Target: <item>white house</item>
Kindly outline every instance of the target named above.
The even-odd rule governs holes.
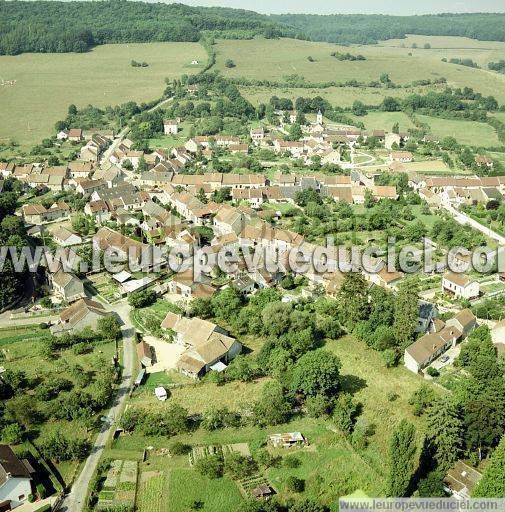
[[[177,134],[179,129],[177,120],[169,119],[163,121],[164,129],[164,134],[168,135],[170,134],[175,135]]]
[[[457,298],[471,299],[479,296],[480,292],[480,287],[479,283],[468,276],[464,274],[457,274],[452,272],[448,272],[443,276],[442,283],[442,291],[451,293]]]
[[[82,238],[76,234],[63,227],[59,227],[52,232],[53,239],[61,246],[65,247],[70,246],[77,245],[82,243]]]
[[[20,460],[8,445],[0,445],[0,503],[7,503],[7,509],[13,509],[23,504],[28,502],[28,498],[32,493],[32,479],[31,475],[35,472],[27,460]]]

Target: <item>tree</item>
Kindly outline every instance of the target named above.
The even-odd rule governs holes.
[[[293,369],[291,383],[291,390],[302,394],[306,397],[310,396],[314,397],[320,394],[330,397],[337,392],[340,386],[340,381],[339,376],[341,365],[339,358],[333,354],[324,350],[318,350],[305,353],[299,360]]]
[[[353,103],[352,107],[352,111],[354,115],[359,116],[364,116],[368,113],[365,106],[362,101],[356,100]]]
[[[505,495],[505,436],[504,436],[495,450],[492,455],[489,463],[484,470],[483,476],[472,494],[472,497],[493,498],[503,498]]]
[[[305,487],[305,481],[292,475],[290,475],[286,480],[286,487],[288,491],[296,493],[300,493],[304,491]]]
[[[23,439],[23,430],[21,426],[17,423],[11,423],[3,428],[1,433],[1,437],[4,442],[10,445],[15,445],[21,443]]]
[[[415,430],[414,425],[403,419],[394,431],[390,440],[389,451],[389,472],[388,495],[394,497],[403,497],[408,494],[414,468],[413,459],[416,451]]]
[[[293,141],[297,141],[299,140],[303,137],[303,133],[300,124],[296,123],[292,125],[291,126],[289,130],[289,135],[287,136],[287,140]]]
[[[225,471],[231,475],[235,480],[243,479],[252,475],[258,470],[258,466],[252,457],[248,456],[244,456],[235,452],[233,452],[226,457],[224,467]]]
[[[367,291],[368,287],[363,275],[357,272],[350,272],[345,274],[337,299],[339,311],[339,316],[342,324],[346,326],[348,330],[352,330],[359,321],[367,318],[370,308]]]
[[[211,301],[212,308],[216,317],[226,320],[228,320],[237,315],[242,305],[242,297],[236,288],[229,287],[212,296]]]
[[[412,406],[412,411],[415,416],[420,416],[426,412],[436,398],[436,395],[432,387],[427,384],[421,384],[420,386],[411,396],[408,403]]]
[[[152,290],[142,290],[144,291],[139,291],[131,293],[128,298],[128,303],[135,308],[143,308],[148,306],[152,304],[156,301],[156,293]]]
[[[224,464],[223,460],[222,455],[216,454],[211,454],[213,455],[208,455],[196,461],[195,466],[196,470],[201,474],[209,478],[214,479],[219,478],[223,476],[224,468]]]
[[[412,340],[417,326],[419,310],[418,295],[418,281],[414,278],[409,278],[400,283],[395,299],[394,322],[395,335],[398,343],[404,343]]]
[[[355,422],[360,410],[360,404],[355,401],[350,394],[346,393],[340,395],[335,403],[333,414],[333,420],[339,429],[346,434],[350,434],[353,430]]]
[[[282,386],[276,381],[272,381],[266,383],[262,391],[260,399],[256,403],[253,408],[255,422],[260,425],[275,425],[285,423],[288,419],[291,412],[291,404],[285,396]]]
[[[106,316],[99,319],[97,323],[98,332],[102,335],[103,339],[115,341],[119,340],[121,337],[121,326],[117,316],[111,314]]]
[[[435,452],[435,459],[440,467],[446,470],[456,461],[461,457],[463,445],[464,428],[459,409],[449,397],[443,397],[434,401],[427,413],[427,438]]]

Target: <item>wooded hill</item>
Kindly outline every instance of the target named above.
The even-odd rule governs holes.
[[[351,15],[312,15],[292,14],[269,16],[245,10],[215,7],[192,7],[180,4],[149,3],[117,0],[110,0],[93,2],[81,1],[60,2],[56,1],[2,1],[0,3],[0,18],[2,22],[2,31],[0,35],[0,54],[14,55],[26,52],[84,52],[96,45],[111,43],[178,41],[198,41],[205,33],[227,38],[249,38],[260,35],[270,38],[283,36],[318,41],[370,44],[390,38],[401,38],[408,34],[464,36],[484,40],[505,41],[505,14],[456,14],[413,16]]]

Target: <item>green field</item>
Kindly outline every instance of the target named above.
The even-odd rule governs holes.
[[[352,116],[356,121],[360,121],[364,123],[367,130],[371,130],[382,129],[386,131],[391,131],[393,126],[396,122],[399,123],[400,131],[406,131],[410,128],[414,128],[413,124],[406,114],[399,112],[372,112],[362,117]]]
[[[286,75],[298,74],[305,77],[307,81],[314,82],[332,81],[343,82],[354,79],[367,82],[378,79],[382,73],[388,73],[392,81],[399,84],[406,84],[416,80],[446,78],[451,86],[463,87],[469,86],[485,95],[493,95],[501,102],[505,101],[505,75],[441,62],[441,57],[467,57],[466,53],[455,50],[443,52],[439,50],[413,50],[409,48],[378,46],[358,46],[344,47],[332,44],[288,39],[269,40],[261,39],[235,41],[223,40],[216,45],[217,53],[217,67],[225,76],[244,77],[251,79],[267,79],[283,81]],[[367,61],[339,61],[330,55],[334,51],[365,55]],[[487,60],[496,59],[497,54],[504,54],[491,43],[492,50],[479,49],[480,55],[484,55]],[[224,64],[227,59],[232,59],[237,66],[229,69]],[[308,61],[310,55],[316,62]]]
[[[206,53],[198,43],[152,43],[146,44],[100,45],[91,52],[79,54],[28,54],[0,57],[1,80],[16,80],[14,86],[0,86],[0,114],[2,121],[0,128],[0,139],[13,139],[21,143],[32,144],[39,142],[42,138],[53,134],[55,122],[65,117],[68,105],[73,104],[82,107],[92,104],[101,107],[120,104],[129,101],[144,102],[160,97],[165,86],[164,79],[177,77],[184,73],[191,73],[199,70],[202,66],[191,66],[190,62],[194,59],[205,63]],[[131,59],[146,62],[150,65],[144,68],[130,66]]]
[[[479,147],[493,147],[500,146],[501,144],[494,129],[488,124],[474,121],[454,120],[449,120],[427,116],[417,115],[418,120],[430,126],[432,134],[442,138],[451,136],[457,139],[459,143]]]

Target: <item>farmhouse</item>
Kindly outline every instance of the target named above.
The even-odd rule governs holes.
[[[259,143],[264,140],[265,136],[264,128],[260,127],[258,128],[252,128],[250,131],[250,135],[253,142],[258,143]]]
[[[105,317],[109,314],[100,303],[86,298],[82,298],[61,312],[58,323],[51,328],[51,331],[55,336],[69,331],[80,331],[87,327],[91,327],[92,329],[96,329],[99,319]]]
[[[172,331],[176,334],[176,342],[186,347],[186,351],[181,356],[176,367],[184,374],[193,378],[198,378],[212,369],[220,371],[226,367],[225,365],[241,352],[242,346],[237,340],[228,336],[226,332],[215,324],[198,318],[187,318],[169,312],[160,326],[164,329]]]
[[[68,131],[67,138],[68,140],[72,142],[79,142],[83,139],[82,130],[78,128],[72,128]]]
[[[82,281],[76,277],[73,273],[67,272],[60,268],[55,274],[48,274],[48,278],[56,296],[69,303],[86,297],[86,295]]]
[[[480,286],[478,282],[463,274],[457,274],[453,272],[448,272],[443,276],[442,283],[442,291],[447,292],[453,295],[457,298],[471,299],[479,296],[480,292]]]
[[[32,493],[32,476],[35,472],[27,459],[20,460],[8,445],[0,445],[0,503],[3,505],[2,510],[10,510],[28,502],[29,497]]]

